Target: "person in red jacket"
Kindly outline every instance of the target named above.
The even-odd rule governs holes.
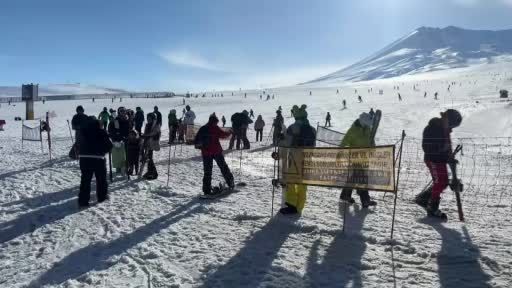
[[[203,162],[204,173],[202,190],[205,195],[213,194],[212,193],[211,183],[212,179],[213,159],[216,162],[230,190],[234,188],[234,178],[223,156],[223,150],[219,140],[222,139],[227,138],[233,133],[224,131],[217,125],[219,121],[215,114],[212,114],[209,118],[209,120],[207,124],[200,129],[206,128],[207,130],[206,136],[207,140],[201,148],[201,151]]]

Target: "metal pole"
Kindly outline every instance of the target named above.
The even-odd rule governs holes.
[[[397,196],[399,182],[401,166],[402,154],[403,148],[403,144],[406,134],[405,135],[405,130],[402,131],[402,136],[399,154],[399,161],[398,166],[397,177],[395,187],[395,194],[393,212],[392,219],[391,238],[392,239],[393,239],[394,229],[396,210]]]
[[[170,176],[170,172],[171,156],[171,152],[172,146],[170,143],[169,145],[168,157],[168,161],[167,178],[167,182],[166,187],[168,188],[169,186]]]

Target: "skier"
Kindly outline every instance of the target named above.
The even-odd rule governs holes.
[[[343,106],[343,109],[346,109],[346,102],[345,98],[342,102]]]
[[[136,110],[134,118],[135,128],[136,132],[137,130],[138,135],[141,135],[144,120],[145,116],[144,115],[144,111],[140,108],[142,107],[136,107]]]
[[[208,139],[201,144],[201,150],[204,172],[202,190],[205,195],[212,195],[212,190],[211,185],[212,177],[213,161],[215,160],[229,188],[234,190],[234,178],[224,158],[223,151],[219,139],[229,137],[230,132],[225,132],[218,127],[218,119],[213,113],[209,118],[208,123],[200,129],[207,129],[205,133],[206,137],[202,137],[198,131],[196,138]]]
[[[451,162],[455,161],[451,145],[451,140],[450,136],[452,129],[458,127],[462,121],[462,116],[457,110],[449,109],[441,113],[441,118],[432,118],[429,122],[423,132],[422,146],[424,153],[424,161],[431,174],[433,184],[431,188],[421,192],[415,199],[417,204],[426,208],[429,216],[438,217],[444,217],[446,216],[439,208],[441,198],[440,196],[443,191],[448,185],[448,177],[447,164]]]
[[[141,142],[137,132],[133,130],[131,130],[128,135],[127,142],[126,140],[127,165],[128,167],[127,174],[131,176],[135,171],[135,175],[137,175],[139,170],[139,158],[140,154]]]
[[[402,98],[400,93],[398,93],[398,97],[399,101],[402,101]]]
[[[327,112],[325,126],[323,127],[331,127],[331,116],[329,112]]]
[[[276,117],[273,122],[273,142],[272,142],[274,146],[277,146],[282,137],[282,133],[284,126],[284,118],[282,117],[281,110],[277,110],[276,113]]]
[[[262,95],[260,93],[260,100],[262,100]]]
[[[358,100],[360,104],[362,101],[363,101],[361,96],[359,95],[358,96]]]
[[[108,126],[108,123],[110,115],[107,109],[107,107],[104,107],[102,111],[98,116],[98,118],[100,121],[104,130],[106,130]]]
[[[249,116],[250,118],[254,118],[254,116],[255,118],[254,113],[252,109],[250,109],[250,115]]]
[[[101,124],[92,116],[84,118],[81,131],[84,137],[80,147],[80,168],[81,174],[80,189],[78,197],[78,203],[79,207],[88,207],[90,198],[91,182],[93,173],[96,179],[96,191],[98,204],[108,199],[108,194],[107,173],[105,155],[107,153],[112,149],[112,144],[105,130],[101,129]]]
[[[162,122],[162,115],[158,110],[158,106],[154,106],[154,110],[153,113],[155,114],[157,122],[157,123],[161,128]]]
[[[427,92],[424,92],[424,98],[428,97],[427,96]]]
[[[222,123],[222,127],[224,128],[226,123],[226,119],[224,115],[223,115],[221,119]]]
[[[434,96],[436,96],[434,98],[436,99],[434,100],[438,100],[438,92],[435,92]]]
[[[148,171],[143,176],[144,179],[149,180],[153,180],[157,178],[158,174],[153,159],[153,155],[154,151],[159,151],[160,149],[159,140],[160,142],[160,126],[157,121],[157,116],[153,113],[147,113],[147,121],[144,132],[142,136],[144,140],[145,157],[148,164]],[[144,167],[139,168],[144,170]]]
[[[77,106],[76,111],[77,114],[74,115],[71,122],[72,128],[75,132],[75,142],[69,153],[69,156],[74,159],[79,155],[80,151],[80,145],[82,138],[81,133],[81,129],[83,125],[85,125],[88,116],[84,113],[84,108],[80,105],[81,106]]]
[[[336,94],[339,94],[339,89],[337,89]]]
[[[269,101],[270,99],[270,95],[267,95],[266,101]]]
[[[295,122],[287,129],[284,141],[284,145],[287,147],[314,147],[315,145],[316,131],[309,123],[307,118],[306,105],[302,105],[301,107],[295,106],[294,107]],[[285,214],[300,214],[305,206],[307,189],[307,185],[297,184],[287,184],[285,194],[285,207],[280,209],[280,213]]]
[[[262,141],[263,133],[263,129],[265,125],[265,123],[261,115],[258,115],[258,117],[254,124],[254,129],[256,132],[256,142],[258,142],[258,138],[260,142]]]
[[[354,122],[344,137],[340,145],[342,147],[350,147],[354,148],[361,147],[370,147],[375,146],[374,139],[371,139],[371,135],[373,120],[369,113],[362,113]],[[363,208],[367,208],[370,206],[375,206],[377,203],[371,199],[369,195],[368,190],[361,189],[357,189],[357,193],[359,194],[361,202]],[[348,202],[350,204],[356,203],[352,196],[352,188],[344,188],[340,196],[340,200]]]
[[[248,126],[253,121],[249,118],[249,114],[245,109],[242,113],[238,112],[233,114],[231,118],[232,124],[233,133],[230,141],[228,150],[232,150],[236,139],[236,149],[239,150],[241,141],[243,144],[243,149],[250,149],[250,144],[247,138],[246,134]]]
[[[375,113],[372,107],[369,112],[369,114],[372,120],[373,118],[374,120]]]

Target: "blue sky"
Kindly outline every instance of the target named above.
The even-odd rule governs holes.
[[[1,0],[0,8],[0,86],[16,86],[26,82],[46,84],[63,83],[83,83],[134,90],[198,91],[216,89],[259,88],[294,84],[330,73],[365,57],[420,26],[442,27],[451,25],[475,29],[512,29],[512,0],[193,0],[136,0]]]

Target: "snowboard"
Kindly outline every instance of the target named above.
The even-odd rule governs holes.
[[[371,142],[373,142],[375,141],[375,137],[379,126],[382,114],[381,110],[376,110],[374,116],[373,115],[373,120],[371,132],[370,136]]]
[[[237,192],[238,190],[234,188],[233,189],[229,188],[226,184],[219,183],[219,185],[212,188],[212,194],[203,194],[198,197],[201,199],[216,199],[221,197],[226,196],[234,192]],[[247,184],[244,182],[240,182],[235,185],[235,187],[245,187]]]

